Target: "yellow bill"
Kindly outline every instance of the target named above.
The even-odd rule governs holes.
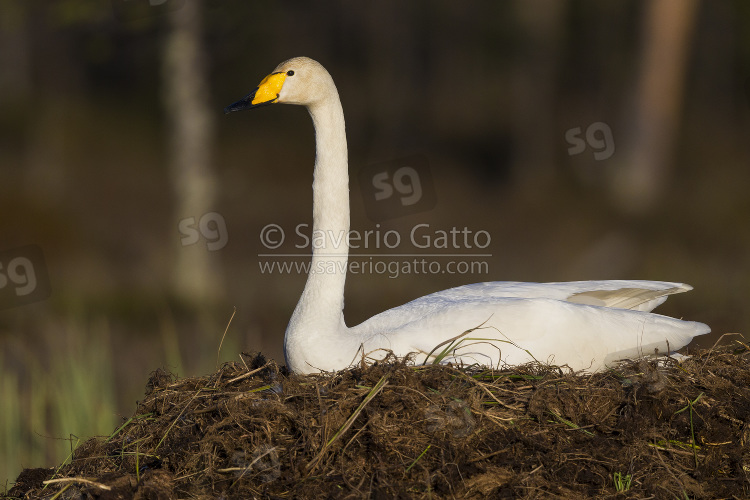
[[[255,90],[240,100],[226,107],[223,112],[228,113],[275,103],[278,99],[282,87],[287,75],[283,72],[273,73],[263,79]]]

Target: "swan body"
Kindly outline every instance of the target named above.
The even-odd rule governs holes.
[[[312,117],[316,136],[316,153],[313,188],[313,231],[326,239],[313,250],[311,272],[285,332],[284,349],[287,365],[293,372],[304,373],[341,370],[356,362],[362,354],[380,358],[389,350],[399,356],[416,353],[415,362],[429,361],[451,346],[440,360],[491,366],[519,364],[534,360],[568,366],[575,370],[599,370],[618,360],[646,354],[663,353],[683,347],[694,337],[710,332],[704,323],[684,321],[650,312],[670,295],[691,290],[690,285],[669,282],[612,280],[553,283],[490,282],[462,286],[431,294],[379,314],[354,327],[347,327],[343,318],[345,273],[349,248],[345,236],[349,231],[348,160],[344,116],[336,87],[329,73],[317,61],[300,56],[283,62],[248,95],[225,109],[226,113],[277,103],[305,105]]]

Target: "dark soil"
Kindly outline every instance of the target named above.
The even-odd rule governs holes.
[[[292,376],[260,355],[242,355],[243,362],[227,364],[209,377],[177,379],[161,369],[153,374],[133,416],[109,437],[91,439],[77,448],[71,462],[57,469],[26,469],[18,478],[6,498],[112,499],[259,498],[697,498],[750,498],[750,347],[737,340],[730,345],[699,353],[679,364],[675,360],[631,362],[605,373],[579,377],[563,368],[528,365],[508,372],[444,366],[413,367],[396,359],[329,375]]]

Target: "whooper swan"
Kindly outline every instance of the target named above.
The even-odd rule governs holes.
[[[684,321],[648,312],[665,301],[668,295],[691,290],[689,285],[669,282],[612,280],[553,283],[491,282],[462,286],[431,294],[379,314],[352,328],[346,326],[343,315],[344,289],[349,248],[346,239],[350,226],[347,146],[344,117],[336,86],[324,67],[312,59],[300,57],[284,61],[248,95],[225,109],[226,113],[278,103],[295,104],[307,107],[314,125],[316,142],[313,190],[313,234],[326,238],[313,249],[311,272],[285,332],[284,351],[288,368],[299,373],[339,370],[349,366],[363,353],[391,351],[399,356],[417,352],[415,362],[431,361],[450,343],[434,349],[447,340],[481,326],[453,344],[453,348],[441,360],[494,366],[515,365],[534,360],[568,366],[573,369],[596,371],[619,359],[682,348],[694,337],[710,332],[704,323]]]

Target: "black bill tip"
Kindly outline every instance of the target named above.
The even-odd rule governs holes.
[[[279,96],[269,101],[253,104],[252,101],[254,100],[256,93],[258,89],[255,89],[254,91],[241,99],[235,102],[224,108],[224,113],[228,114],[232,112],[255,108],[275,103]]]
[[[254,99],[257,88],[256,90],[239,100],[231,104],[224,108],[224,113],[228,114],[235,111],[239,111],[251,108],[252,106],[252,100]]]

